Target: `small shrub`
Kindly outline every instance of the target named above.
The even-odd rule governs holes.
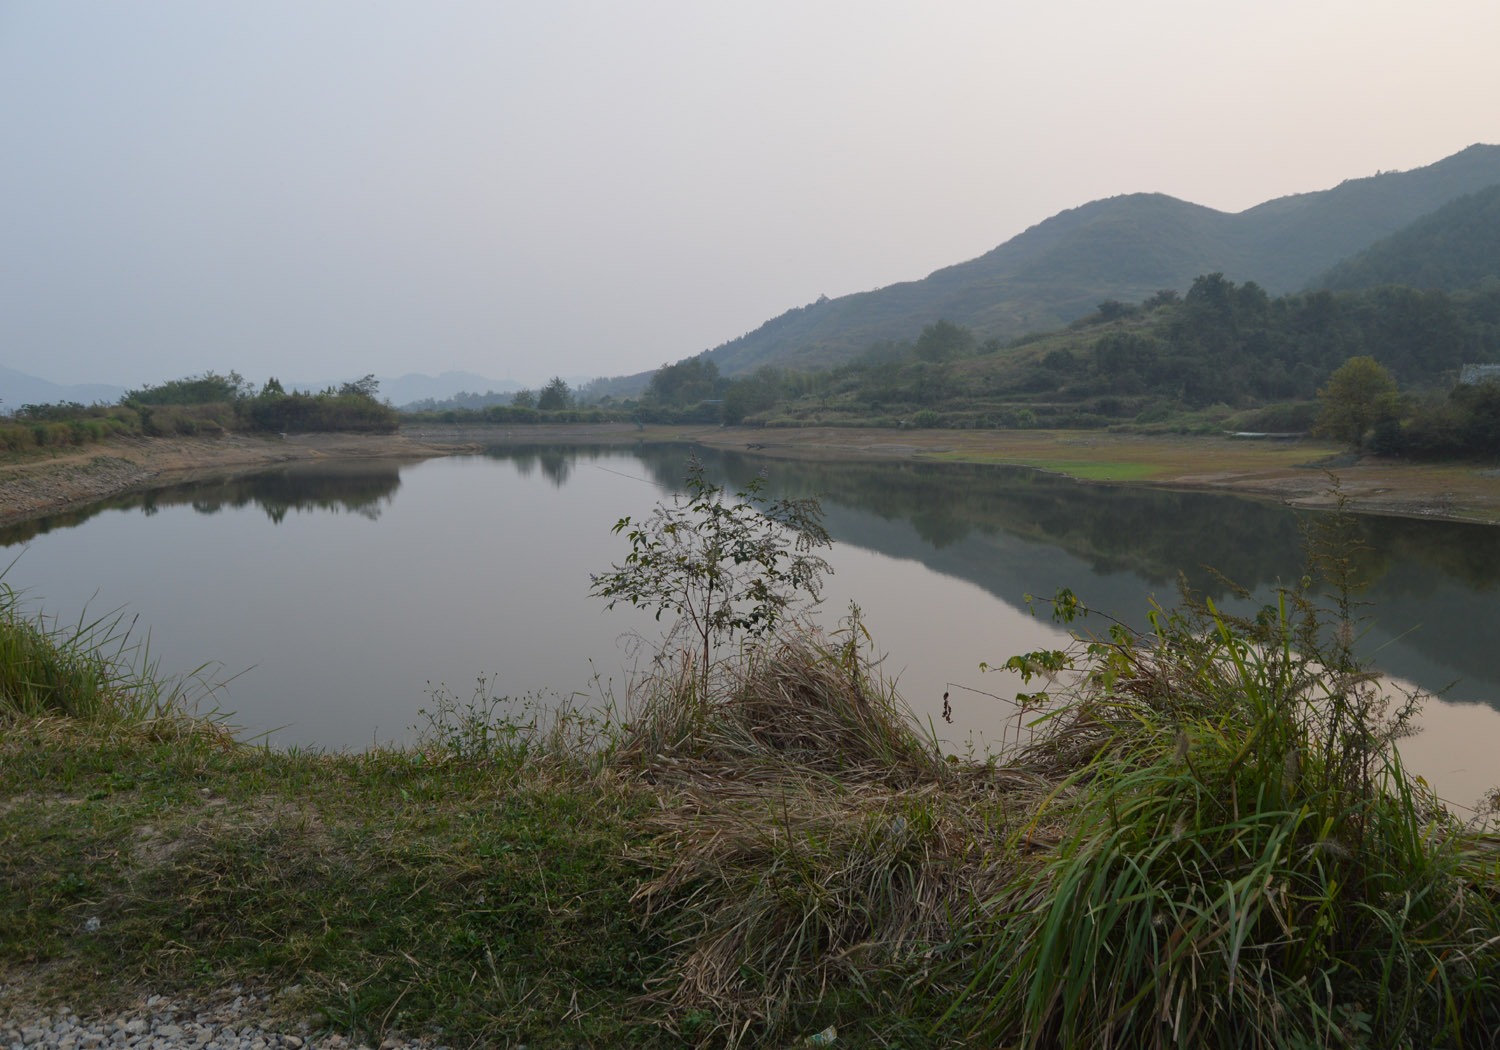
[[[17,452],[36,447],[35,435],[31,427],[12,424],[0,425],[0,446],[9,452]]]
[[[1375,425],[1369,443],[1369,449],[1374,455],[1382,457],[1399,457],[1405,455],[1408,450],[1408,443],[1405,431],[1399,420],[1389,418],[1378,421]]]
[[[782,498],[773,501],[764,495],[765,474],[758,476],[742,491],[731,494],[707,480],[702,463],[693,457],[688,463],[684,494],[658,505],[650,517],[641,521],[621,517],[612,530],[628,538],[631,552],[608,572],[592,576],[592,594],[608,599],[610,609],[618,602],[679,617],[675,628],[685,629],[695,641],[695,651],[701,652],[701,672],[706,686],[713,646],[737,637],[769,636],[800,599],[818,599],[823,576],[832,570],[813,550],[832,545],[822,522],[822,510],[817,498]]]

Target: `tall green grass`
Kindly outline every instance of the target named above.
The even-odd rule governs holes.
[[[21,593],[0,579],[0,719],[10,715],[30,718],[57,717],[139,723],[189,720],[189,715],[209,720],[215,712],[200,709],[216,688],[205,676],[206,664],[179,678],[164,675],[150,653],[148,640],[134,635],[135,622],[119,612],[91,619],[85,612],[72,624],[27,609]]]
[[[1220,619],[1210,635],[1162,632],[1142,650],[1116,651],[1126,673],[1072,709],[1028,760],[1046,762],[1070,747],[1073,767],[1028,823],[1023,836],[1048,826],[1061,832],[1047,860],[1014,882],[969,933],[972,949],[944,980],[955,987],[952,1011],[974,1035],[1034,1046],[1208,1046],[1222,1047],[1483,1045],[1500,1021],[1500,976],[1492,948],[1499,927],[1493,861],[1466,848],[1460,828],[1407,772],[1371,720],[1348,713],[1373,701],[1352,696],[1357,678],[1329,668],[1303,681],[1301,661],[1238,636]]]
[[[1073,699],[1017,764],[1056,777],[1056,787],[1016,835],[1017,847],[1043,831],[1055,841],[1042,862],[1026,869],[966,932],[967,949],[933,984],[951,999],[940,1024],[957,1023],[972,1037],[1028,1047],[1272,1047],[1490,1045],[1500,1018],[1500,910],[1495,855],[1402,766],[1395,742],[1409,730],[1417,699],[1389,695],[1353,656],[1356,619],[1346,550],[1318,557],[1331,597],[1325,608],[1313,597],[1311,577],[1253,618],[1233,618],[1192,597],[1180,612],[1154,614],[1152,631],[1141,638],[1120,627],[1087,645]]]

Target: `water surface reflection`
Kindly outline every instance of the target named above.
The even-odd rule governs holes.
[[[688,450],[680,447],[588,448],[537,445],[430,462],[340,461],[299,464],[249,476],[174,485],[5,530],[0,544],[30,547],[8,576],[71,617],[83,606],[139,610],[168,666],[185,668],[215,657],[230,671],[255,668],[232,685],[227,702],[256,730],[275,729],[277,742],[343,747],[400,737],[415,720],[429,682],[447,681],[457,692],[485,673],[509,693],[621,691],[630,663],[629,631],[654,632],[651,617],[608,614],[588,594],[588,577],[625,553],[608,528],[623,514],[643,515],[662,494],[679,487]],[[1303,571],[1299,515],[1275,504],[1225,496],[1082,484],[1034,471],[958,464],[770,461],[733,453],[699,451],[711,477],[741,488],[764,467],[777,494],[821,496],[836,545],[825,622],[857,599],[890,655],[888,665],[919,712],[935,720],[944,690],[969,698],[949,736],[995,731],[1009,713],[969,688],[1006,695],[1015,688],[976,669],[1060,637],[1055,628],[1028,615],[1022,596],[1070,587],[1094,606],[1138,623],[1152,598],[1170,605],[1179,576],[1217,601],[1234,603],[1226,577],[1255,592],[1254,604]],[[1438,522],[1362,517],[1356,563],[1371,616],[1365,644],[1381,668],[1433,691],[1457,681],[1441,711],[1485,704],[1485,718],[1500,709],[1500,652],[1490,627],[1500,609],[1500,528]],[[1467,741],[1482,733],[1471,718],[1451,720]]]

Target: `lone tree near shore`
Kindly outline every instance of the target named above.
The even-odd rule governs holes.
[[[1356,449],[1362,449],[1365,433],[1379,421],[1396,418],[1398,411],[1397,386],[1386,368],[1369,356],[1357,356],[1349,359],[1331,374],[1327,385],[1317,391],[1322,408],[1313,432],[1347,441]]]
[[[554,377],[541,391],[536,402],[536,408],[543,410],[561,410],[571,407],[573,400],[573,395],[566,381],[559,377]]]
[[[612,531],[627,535],[631,550],[624,560],[592,578],[592,595],[609,599],[610,609],[621,600],[637,608],[654,609],[658,620],[667,612],[679,617],[671,632],[687,630],[701,656],[701,678],[706,691],[714,646],[737,636],[762,637],[774,631],[790,608],[803,598],[817,601],[823,576],[832,570],[814,550],[831,545],[817,497],[770,499],[764,495],[765,474],[758,475],[743,491],[732,493],[706,479],[703,464],[694,457],[689,460],[685,482],[686,492],[660,504],[646,520],[619,519]]]

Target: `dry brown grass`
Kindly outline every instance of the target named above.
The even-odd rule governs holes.
[[[824,988],[859,986],[887,967],[918,974],[958,939],[976,911],[997,902],[1027,850],[1013,846],[1014,833],[1053,786],[1043,778],[1023,770],[963,765],[943,757],[934,741],[924,736],[891,685],[872,670],[857,647],[803,632],[748,651],[711,675],[710,696],[701,695],[701,676],[691,663],[676,664],[653,682],[617,758],[624,772],[648,784],[660,803],[650,820],[656,874],[634,895],[648,923],[665,928],[674,945],[671,975],[656,992],[680,1017],[703,1010],[735,1041],[753,1024],[777,1025],[795,1004],[818,1000]]]

